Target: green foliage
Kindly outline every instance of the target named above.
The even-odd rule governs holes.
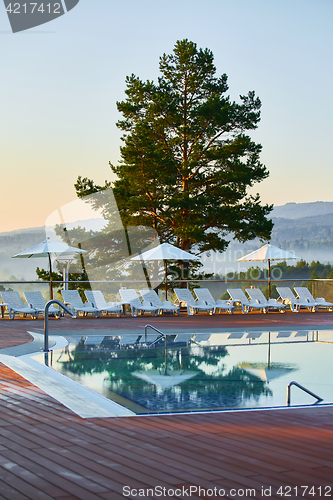
[[[274,265],[271,265],[271,275],[272,279],[326,279],[333,276],[333,266],[329,264],[323,264],[318,261],[317,262],[313,261],[310,264],[303,260],[299,260],[295,265],[289,265],[284,261]],[[267,268],[252,267],[251,266],[246,272],[234,273],[228,273],[226,278],[231,279],[247,280],[249,281],[258,279],[259,280],[263,280],[267,279]]]
[[[213,278],[213,273],[208,273],[202,272],[202,262],[196,261],[190,262],[188,268],[182,267],[183,261],[178,261],[168,265],[168,279],[172,280],[187,279],[199,280],[198,279],[208,280]]]
[[[302,217],[291,219],[277,218],[273,218],[274,227],[271,240],[277,246],[286,249],[299,249],[300,253],[304,249],[332,249],[333,243],[333,232],[332,228],[333,224],[333,213],[330,214]],[[299,210],[306,211],[306,204],[301,204]]]
[[[260,288],[263,293],[268,300],[269,293],[269,289],[268,284],[265,284],[261,283],[255,287]],[[229,288],[240,288],[245,292],[246,288],[249,288],[249,282],[245,282],[243,283],[236,283],[235,287],[230,284],[231,285],[227,287]],[[271,283],[271,298],[279,298],[279,294],[278,292],[275,284]],[[222,300],[230,300],[230,296],[228,292],[226,292],[219,298]]]
[[[82,248],[85,252],[81,259],[81,268],[91,280],[96,281],[111,280],[118,280],[131,277],[132,280],[138,279],[142,279],[142,266],[136,262],[129,262],[128,257],[133,254],[137,254],[147,249],[147,246],[151,244],[156,233],[150,228],[141,227],[124,229],[119,221],[119,217],[112,217],[111,208],[108,197],[113,196],[111,190],[104,191],[105,195],[104,216],[108,223],[102,230],[98,231],[87,230],[79,226],[72,229],[66,230],[60,225],[55,227],[55,231],[69,246]],[[147,269],[154,265],[154,263],[145,263]],[[91,200],[95,205],[98,201],[98,197]],[[81,274],[78,266],[75,272]],[[160,275],[164,277],[164,272]]]
[[[91,290],[87,273],[83,270],[82,272],[78,273],[69,273],[68,277],[68,281],[74,282],[69,284],[68,288],[71,290],[78,290],[83,301],[85,301],[84,290]],[[52,288],[57,289],[58,293],[63,287],[62,281],[64,276],[61,273],[52,271]],[[43,269],[38,268],[37,266],[36,273],[40,280],[50,282],[50,272]]]
[[[275,284],[271,283],[271,295],[270,297],[273,298],[278,299],[280,295],[279,294],[278,292]],[[266,286],[260,287],[262,291],[266,298],[268,298],[269,296],[269,288],[267,284]]]
[[[224,251],[228,245],[228,234],[232,233],[241,242],[257,237],[269,239],[273,223],[266,218],[273,206],[261,206],[259,195],[247,195],[247,189],[268,176],[268,172],[259,159],[261,145],[254,143],[245,133],[256,128],[260,118],[260,101],[253,92],[240,96],[240,103],[233,102],[228,95],[227,74],[216,78],[212,52],[207,49],[197,49],[196,44],[185,39],[177,42],[172,55],[164,54],[160,59],[160,76],[157,83],[150,81],[143,82],[135,75],[126,78],[126,99],[116,104],[123,117],[116,125],[124,132],[121,153],[122,161],[118,166],[110,165],[117,178],[113,185],[113,191],[124,226],[148,226],[154,228],[162,241],[169,241],[188,251],[195,244],[199,252],[214,250]],[[105,186],[98,186],[90,179],[79,177],[75,187],[79,198],[106,188],[111,185],[105,181]]]
[[[306,280],[325,279],[333,279],[333,266],[329,264],[323,264],[318,261],[312,261],[310,264],[303,260],[299,260],[295,265],[288,266],[285,261],[279,263],[271,266],[271,279],[290,280],[290,283],[286,282],[284,286],[297,286],[308,287],[311,293],[315,296],[319,296],[317,288],[319,282],[309,282]],[[250,267],[246,272],[234,273],[228,273],[226,277],[229,280],[242,280],[242,282],[237,282],[234,285],[235,288],[242,288],[244,292],[251,284],[261,289],[267,299],[268,297],[268,284],[264,281],[268,279],[268,273],[267,268],[261,268],[257,267]],[[279,298],[275,283],[271,283],[271,298]],[[230,298],[227,291],[220,298],[226,300]],[[325,292],[321,292],[323,296],[327,296],[331,292],[329,287]],[[305,280],[302,282],[293,283],[293,280]],[[256,285],[255,280],[261,280]],[[229,287],[233,286],[231,282]]]

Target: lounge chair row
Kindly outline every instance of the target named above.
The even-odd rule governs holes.
[[[242,309],[243,314],[247,314],[251,310],[259,310],[263,313],[266,313],[270,310],[277,310],[281,312],[285,312],[287,306],[280,302],[275,299],[271,299],[267,300],[261,290],[257,288],[245,289],[249,297],[247,297],[242,289],[229,289],[227,290],[231,298],[232,305],[240,305]]]
[[[113,313],[118,316],[122,316],[123,305],[129,304],[133,316],[138,316],[139,313],[149,312],[156,315],[168,312],[179,314],[179,306],[175,306],[171,302],[167,301],[162,302],[154,290],[143,290],[139,291],[144,301],[141,301],[135,290],[127,289],[122,289],[119,291],[122,302],[106,302],[102,292],[98,290],[96,291],[85,291],[87,302],[83,303],[78,290],[62,290],[63,301],[71,310],[75,317],[80,314],[92,314],[97,317],[104,313],[106,314]],[[1,291],[3,303],[7,306],[10,319],[14,319],[16,314],[21,314],[35,318],[44,313],[46,303],[40,291],[25,291],[24,295],[27,302],[23,304],[21,297],[17,291]],[[49,314],[59,316],[61,311],[52,304],[49,308]]]
[[[78,291],[76,290],[63,290],[62,293],[64,303],[68,304],[75,317],[80,313],[86,314],[91,313],[98,317],[103,312],[107,313],[113,312],[120,316],[122,312],[122,306],[111,303],[106,303],[101,291],[85,291],[88,302],[83,303]],[[3,302],[7,307],[10,319],[14,319],[16,314],[23,314],[25,317],[29,315],[34,318],[44,314],[46,303],[41,291],[25,291],[24,295],[27,302],[23,304],[21,297],[17,291],[2,291],[1,293]],[[48,311],[49,315],[60,316],[61,311],[52,304],[51,304]]]
[[[153,344],[157,345],[159,341],[163,340],[163,344],[166,338],[159,336],[156,332],[152,332],[147,335],[138,334],[138,333],[113,336],[100,336],[96,335],[92,336],[84,336],[80,339],[79,344],[89,349],[108,349],[112,348],[113,349],[132,348],[141,344]],[[197,337],[197,333],[176,333],[173,335],[168,335],[168,342],[178,344],[189,344]],[[210,339],[211,334],[198,335],[199,341],[206,341]]]
[[[24,292],[25,297],[27,302],[23,304],[21,297],[17,291],[2,291],[1,294],[3,302],[7,307],[10,319],[14,319],[16,314],[22,314],[26,317],[28,315],[36,319],[40,314],[44,314],[45,301],[40,291],[28,291]],[[49,309],[49,314],[58,316],[60,313],[59,309],[56,309],[52,303]]]
[[[296,297],[289,287],[277,287],[280,296],[278,300],[272,298],[267,300],[261,290],[257,288],[250,288],[246,289],[247,297],[242,289],[227,289],[230,296],[230,300],[219,300],[215,301],[208,289],[194,289],[197,298],[196,302],[189,289],[174,289],[179,302],[185,304],[189,315],[194,314],[199,310],[205,310],[210,314],[214,314],[218,310],[224,310],[233,314],[235,305],[240,305],[244,314],[246,314],[251,310],[258,310],[265,314],[272,309],[284,313],[289,305],[292,312],[299,312],[302,307],[307,309],[312,312],[316,312],[321,307],[333,311],[333,303],[327,301],[323,298],[314,298],[306,287],[295,287]]]
[[[140,314],[147,312],[157,316],[164,313],[171,313],[179,315],[180,305],[185,305],[190,316],[201,310],[202,310],[214,315],[217,310],[226,310],[232,314],[235,308],[226,301],[215,301],[208,289],[195,289],[197,301],[188,289],[175,289],[178,304],[173,304],[169,301],[162,302],[154,290],[140,290],[141,300],[135,289],[120,289],[119,292],[121,299],[120,303],[106,301],[101,291],[85,291],[87,302],[83,303],[78,290],[61,290],[63,301],[71,310],[75,316],[82,314],[92,314],[98,318],[102,313],[114,313],[118,316],[122,316],[122,311],[124,304],[130,307],[132,316],[136,317]],[[27,302],[23,303],[17,291],[2,292],[2,298],[8,309],[10,318],[14,319],[16,314],[30,315],[35,318],[44,313],[46,303],[40,291],[29,291],[23,292]],[[49,314],[60,316],[60,311],[55,306],[51,305],[49,309]]]
[[[299,312],[301,308],[305,308],[312,312],[316,312],[320,308],[325,308],[331,311],[333,310],[333,303],[327,301],[322,297],[314,298],[310,292],[307,287],[293,287],[297,295],[296,297],[289,287],[277,287],[277,290],[280,296],[281,301],[285,304],[290,306],[290,309],[294,312]]]
[[[186,306],[188,314],[192,315],[200,309],[214,315],[217,310],[226,310],[232,314],[234,310],[233,305],[226,301],[220,300],[215,302],[211,294],[208,289],[194,289],[198,300],[195,300],[189,289],[174,289],[177,299],[178,304],[173,304],[167,300],[162,302],[157,293],[153,290],[144,289],[139,291],[141,299],[135,290],[123,288],[119,292],[121,299],[121,303],[106,303],[101,291],[84,291],[88,302],[83,304],[77,291],[62,291],[64,302],[68,305],[74,313],[84,312],[89,313],[115,312],[121,316],[122,306],[127,305],[130,307],[132,316],[135,317],[146,312],[150,313],[156,316],[165,313],[171,313],[179,316],[180,306],[184,304]]]
[[[247,297],[242,289],[227,289],[231,300],[219,300],[215,301],[210,291],[206,288],[201,288],[193,290],[198,300],[195,301],[191,293],[188,289],[176,289],[174,290],[179,301],[187,306],[187,311],[189,315],[191,315],[200,310],[205,310],[210,314],[215,314],[218,310],[227,312],[233,314],[236,305],[240,305],[244,314],[246,314],[251,310],[259,310],[264,313],[266,313],[271,309],[277,309],[283,312],[286,308],[286,306],[275,299],[270,299],[268,302],[260,289],[245,289],[250,298]]]
[[[173,304],[169,301],[162,302],[154,290],[140,290],[141,300],[135,289],[119,289],[121,302],[106,302],[102,291],[85,291],[87,302],[83,303],[78,290],[62,290],[63,301],[71,310],[74,316],[92,314],[97,317],[103,314],[113,313],[121,317],[124,304],[130,306],[132,317],[147,312],[157,316],[167,312],[179,315],[180,307],[185,305],[188,315],[193,315],[199,311],[204,311],[211,315],[219,311],[225,311],[233,315],[235,305],[239,304],[246,315],[250,310],[259,310],[265,314],[270,310],[277,310],[284,313],[288,305],[293,312],[299,312],[302,307],[314,312],[320,307],[327,308],[333,311],[333,303],[328,302],[323,298],[314,299],[307,287],[295,287],[297,298],[289,287],[277,287],[280,298],[267,300],[260,289],[254,288],[246,289],[247,297],[242,289],[227,289],[231,300],[219,300],[215,301],[209,289],[205,288],[194,289],[196,300],[189,289],[174,289],[177,299],[177,303]],[[23,304],[18,292],[10,291],[1,292],[3,301],[7,308],[11,319],[15,319],[15,314],[30,315],[35,318],[44,313],[45,301],[40,291],[26,291],[24,294],[27,302]],[[52,304],[49,309],[49,315],[60,316],[60,311]]]
[[[312,312],[316,312],[321,307],[333,311],[333,303],[327,301],[323,298],[318,298],[314,299],[312,295],[306,287],[295,287],[294,289],[297,295],[296,297],[289,287],[276,287],[279,294],[279,299],[271,299],[267,300],[261,290],[256,288],[245,289],[250,299],[248,299],[242,289],[228,289],[228,292],[231,298],[232,304],[240,304],[242,308],[242,312],[246,314],[252,309],[259,309],[261,312],[266,313],[270,310],[278,310],[283,313],[289,305],[292,312],[299,312],[301,308],[305,308]]]

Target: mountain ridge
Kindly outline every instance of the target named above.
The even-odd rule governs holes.
[[[301,257],[308,262],[314,261],[327,262],[333,262],[333,202],[313,202],[304,204],[290,203],[274,208],[270,215],[274,224],[271,240],[272,244],[289,251],[293,250]],[[45,240],[45,227],[35,227],[0,233],[0,280],[8,279],[13,275],[27,279],[36,279],[35,269],[38,265],[45,268],[47,264],[46,260],[32,259],[12,259],[12,256]],[[242,244],[232,239],[224,258],[220,260],[222,269],[215,271],[223,273],[223,267],[229,267],[229,263],[237,259],[232,257],[237,254],[237,258],[263,245],[258,238]],[[86,221],[81,220],[70,224],[71,227],[80,225],[92,229]],[[88,221],[97,229],[99,219],[92,219]]]
[[[318,202],[299,203],[293,202],[289,202],[283,205],[274,206],[273,211],[268,215],[272,219],[303,219],[311,217],[316,217],[322,215],[328,215],[333,214],[333,202],[316,201]],[[11,236],[17,234],[26,234],[34,232],[45,232],[44,226],[36,227],[20,229],[9,231],[0,232],[0,236]],[[71,223],[67,226],[72,227],[84,224],[87,229],[95,229],[90,223],[87,228],[87,221],[83,220],[79,220],[74,223]],[[97,230],[101,230],[101,225],[100,221],[103,219],[91,219]]]
[[[270,218],[298,219],[308,217],[316,217],[314,216],[333,214],[333,202],[329,202],[317,201],[318,202],[300,203],[290,202],[284,205],[279,206],[275,206],[270,214]]]

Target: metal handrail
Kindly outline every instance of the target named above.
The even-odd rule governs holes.
[[[49,321],[48,313],[50,305],[55,304],[57,304],[69,314],[73,317],[73,312],[66,307],[63,303],[58,300],[54,299],[52,299],[47,302],[44,309],[44,352],[48,352],[49,351],[48,344],[48,331],[49,333],[48,324],[48,319]]]
[[[267,279],[263,278],[260,279],[245,277],[241,279],[230,279],[226,278],[222,279],[181,279],[168,280],[168,283],[198,283],[202,282],[213,283],[224,283],[257,282],[267,283]],[[123,280],[88,280],[86,281],[52,280],[52,284],[78,284],[101,283],[146,283],[146,280]],[[287,278],[273,279],[272,277],[271,282],[291,282],[289,281],[298,282],[333,282],[333,278],[321,278],[317,279],[311,278]],[[0,280],[0,284],[6,285],[7,284],[42,284],[49,285],[49,281],[39,280]],[[160,283],[161,279],[152,279],[151,282]]]
[[[159,330],[155,327],[149,324],[148,324],[146,325],[145,326],[145,343],[147,343],[147,332],[148,328],[150,328],[154,330],[158,333],[161,335],[150,345],[154,344],[156,341],[156,340],[160,340],[162,338],[166,336],[163,332]]]
[[[294,385],[296,386],[308,394],[312,396],[317,399],[316,404],[324,400],[318,396],[311,391],[305,388],[305,387],[294,381],[293,381],[289,383],[287,389],[287,405],[290,406],[291,396],[291,386]]]

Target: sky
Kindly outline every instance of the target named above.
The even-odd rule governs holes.
[[[125,77],[133,73],[143,79],[157,80],[159,57],[164,53],[170,54],[176,41],[185,38],[213,51],[218,75],[228,73],[230,98],[237,100],[239,95],[254,89],[262,102],[262,118],[257,130],[251,133],[252,138],[263,145],[261,159],[270,172],[270,178],[255,186],[254,192],[259,192],[263,203],[282,205],[289,202],[333,201],[332,189],[333,173],[332,164],[333,102],[330,96],[333,77],[331,54],[333,43],[332,19],[333,5],[331,0],[219,0],[167,0],[80,0],[77,6],[65,15],[49,23],[26,31],[13,34],[2,1],[0,5],[1,101],[0,114],[0,152],[1,163],[0,232],[44,225],[49,215],[63,205],[76,200],[74,184],[79,175],[93,179],[98,183],[113,179],[108,163],[119,161],[120,133],[114,124],[120,117],[115,102],[124,99]]]

